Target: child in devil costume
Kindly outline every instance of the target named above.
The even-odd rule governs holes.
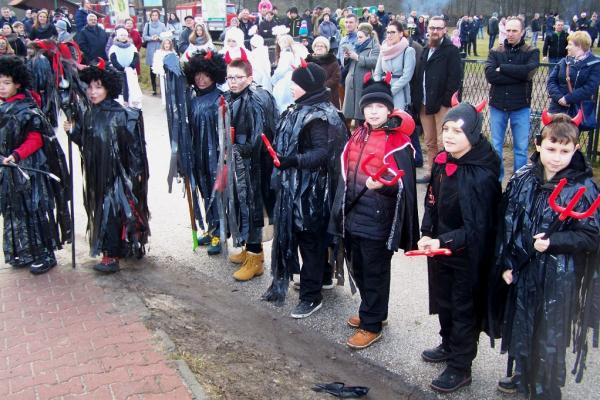
[[[444,150],[435,157],[431,178],[425,197],[425,211],[421,227],[422,237],[418,244],[421,250],[446,248],[452,251],[452,255],[428,257],[430,300],[430,313],[439,315],[441,344],[435,348],[422,351],[424,361],[436,363],[446,361],[448,367],[430,384],[433,389],[442,392],[451,392],[471,383],[471,366],[477,351],[477,345],[484,315],[486,279],[490,270],[494,244],[497,207],[501,194],[501,188],[499,183],[500,161],[490,144],[482,134],[483,110],[485,101],[476,107],[457,101],[445,117],[442,129]]]
[[[358,315],[350,317],[347,324],[358,329],[347,341],[348,346],[355,349],[365,348],[381,338],[383,324],[387,321],[391,272],[391,259],[394,252],[401,248],[405,251],[415,249],[418,238],[418,221],[416,195],[414,153],[410,138],[415,125],[413,119],[406,112],[394,109],[390,86],[391,74],[387,75],[384,81],[373,81],[368,73],[360,102],[360,106],[367,121],[354,131],[342,154],[342,190],[336,194],[336,209],[332,213],[332,228],[345,236],[343,242],[347,264],[362,297]],[[403,171],[403,176],[391,186],[385,186],[365,173],[362,166],[366,159],[368,171],[376,171],[387,165],[386,173],[382,178],[391,181]]]
[[[202,51],[190,57],[189,61],[183,67],[188,83],[193,86],[195,93],[190,104],[192,141],[194,152],[194,172],[195,178],[206,208],[210,203],[210,208],[205,210],[206,220],[208,228],[204,236],[199,239],[198,244],[207,246],[207,253],[212,256],[221,253],[221,245],[219,237],[219,216],[217,202],[210,201],[217,176],[217,167],[219,156],[218,117],[219,109],[219,99],[223,92],[216,86],[225,83],[226,67],[223,56],[210,50]]]
[[[64,126],[73,141],[80,146],[84,179],[84,203],[88,216],[88,231],[90,243],[90,255],[96,256],[102,253],[103,257],[101,262],[94,266],[95,271],[108,273],[117,272],[119,268],[119,258],[135,254],[138,258],[143,256],[149,233],[149,212],[147,202],[147,182],[149,177],[141,110],[125,108],[115,101],[122,91],[122,82],[119,72],[109,67],[100,59],[97,65],[88,67],[80,72],[80,79],[87,84],[87,95],[92,107],[84,114],[83,121],[65,122]]]
[[[262,245],[262,229],[264,225],[264,212],[271,218],[275,199],[274,193],[270,187],[270,179],[274,163],[260,139],[263,132],[272,142],[278,120],[274,98],[270,93],[253,84],[252,67],[247,59],[235,59],[227,65],[227,79],[230,91],[225,94],[229,105],[231,117],[231,125],[234,129],[234,143],[231,154],[227,155],[230,174],[227,184],[232,186],[233,199],[236,204],[227,210],[236,220],[228,226],[236,246],[244,245],[243,252],[228,257],[232,263],[243,264],[233,275],[237,281],[247,281],[264,272],[264,259]]]
[[[589,218],[581,219],[568,218],[553,232],[558,215],[549,204],[549,198],[559,181],[566,178],[566,186],[560,190],[556,203],[564,208],[580,189],[586,190],[573,211],[581,212],[589,209],[599,195],[598,185],[592,180],[592,170],[579,149],[577,128],[581,115],[572,119],[564,114],[549,115],[544,111],[542,119],[545,126],[536,139],[536,151],[531,158],[531,163],[522,168],[512,177],[504,194],[498,245],[497,265],[491,276],[490,334],[492,338],[502,336],[501,352],[507,352],[516,365],[514,376],[509,365],[509,376],[500,380],[498,390],[511,393],[518,391],[533,399],[560,399],[566,376],[565,352],[572,339],[577,358],[573,371],[579,383],[586,365],[588,327],[593,327],[597,338],[600,315],[600,260],[598,249],[600,238],[600,213],[596,210]]]
[[[30,272],[34,274],[44,273],[56,265],[54,250],[59,248],[70,236],[70,231],[59,232],[59,227],[67,229],[71,226],[69,213],[59,216],[55,215],[55,208],[68,209],[66,197],[59,193],[69,179],[64,156],[48,120],[39,108],[39,97],[28,90],[31,83],[31,76],[21,59],[15,56],[2,56],[0,60],[0,150],[2,166],[0,170],[0,213],[3,219],[3,246],[5,262],[15,267],[29,266]],[[46,172],[52,172],[60,177],[61,183],[54,185],[47,176]],[[25,172],[17,170],[17,165],[24,168],[35,168],[38,172]],[[54,166],[58,169],[54,170],[50,166]]]
[[[290,316],[294,318],[306,318],[322,307],[321,289],[325,285],[332,285],[332,272],[327,259],[328,240],[327,227],[340,173],[340,156],[349,135],[343,117],[331,102],[325,83],[326,71],[316,64],[303,61],[292,73],[292,92],[295,103],[283,114],[277,130],[275,147],[279,155],[280,165],[274,173],[273,179],[277,195],[274,216],[276,222],[272,256],[272,268],[273,282],[263,297],[266,301],[280,302],[284,300],[292,274],[299,271],[298,248],[302,257],[302,267],[300,271],[300,301]]]

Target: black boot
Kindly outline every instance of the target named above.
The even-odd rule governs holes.
[[[442,344],[441,344],[435,348],[424,350],[422,353],[422,357],[424,361],[433,363],[437,363],[447,361],[450,357],[450,351]]]
[[[30,265],[29,269],[32,274],[37,275],[42,274],[48,272],[52,268],[57,265],[56,260],[54,256],[46,256],[35,261]]]
[[[451,367],[447,367],[438,378],[434,379],[430,385],[431,388],[437,391],[444,393],[450,393],[455,391],[464,386],[467,386],[471,384],[472,380],[470,371],[468,372],[463,371],[459,371]]]
[[[509,377],[504,377],[499,380],[498,385],[498,390],[504,393],[512,394],[516,393],[520,382],[521,374],[515,374]]]

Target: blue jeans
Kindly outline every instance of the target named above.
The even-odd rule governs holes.
[[[492,49],[494,46],[497,35],[495,34],[489,36],[489,49]]]
[[[514,157],[514,166],[513,173],[527,163],[530,123],[530,107],[512,111],[504,111],[490,106],[490,123],[492,138],[492,144],[501,161],[501,171],[500,180],[504,177],[503,154],[503,148],[508,121],[510,118],[510,125],[513,139]]]
[[[532,41],[531,45],[536,48],[539,35],[540,32],[532,32]]]

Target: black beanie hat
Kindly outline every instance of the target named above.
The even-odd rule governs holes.
[[[359,105],[362,111],[368,105],[374,103],[380,103],[386,105],[391,112],[394,108],[394,103],[390,85],[388,82],[391,76],[381,81],[374,81],[369,73],[365,77],[365,83],[364,83]]]
[[[325,89],[326,73],[324,69],[315,63],[311,62],[307,64],[305,60],[301,60],[301,64],[293,72],[291,80],[303,89],[307,93],[313,93]]]
[[[463,102],[451,108],[443,119],[443,124],[449,121],[453,121],[458,123],[465,134],[470,144],[475,146],[482,138],[482,130],[483,116],[473,105]]]

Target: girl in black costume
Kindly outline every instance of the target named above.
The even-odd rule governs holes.
[[[149,233],[149,212],[147,202],[147,181],[149,176],[141,111],[123,107],[115,100],[122,91],[122,82],[119,72],[105,65],[101,58],[97,65],[81,70],[80,79],[88,85],[87,94],[92,107],[84,116],[83,121],[65,122],[65,128],[67,132],[71,131],[71,139],[80,146],[85,181],[84,188],[84,203],[88,216],[88,231],[92,256],[103,254],[102,261],[93,268],[100,272],[115,272],[119,270],[119,258],[134,254],[138,257],[143,257]]]

